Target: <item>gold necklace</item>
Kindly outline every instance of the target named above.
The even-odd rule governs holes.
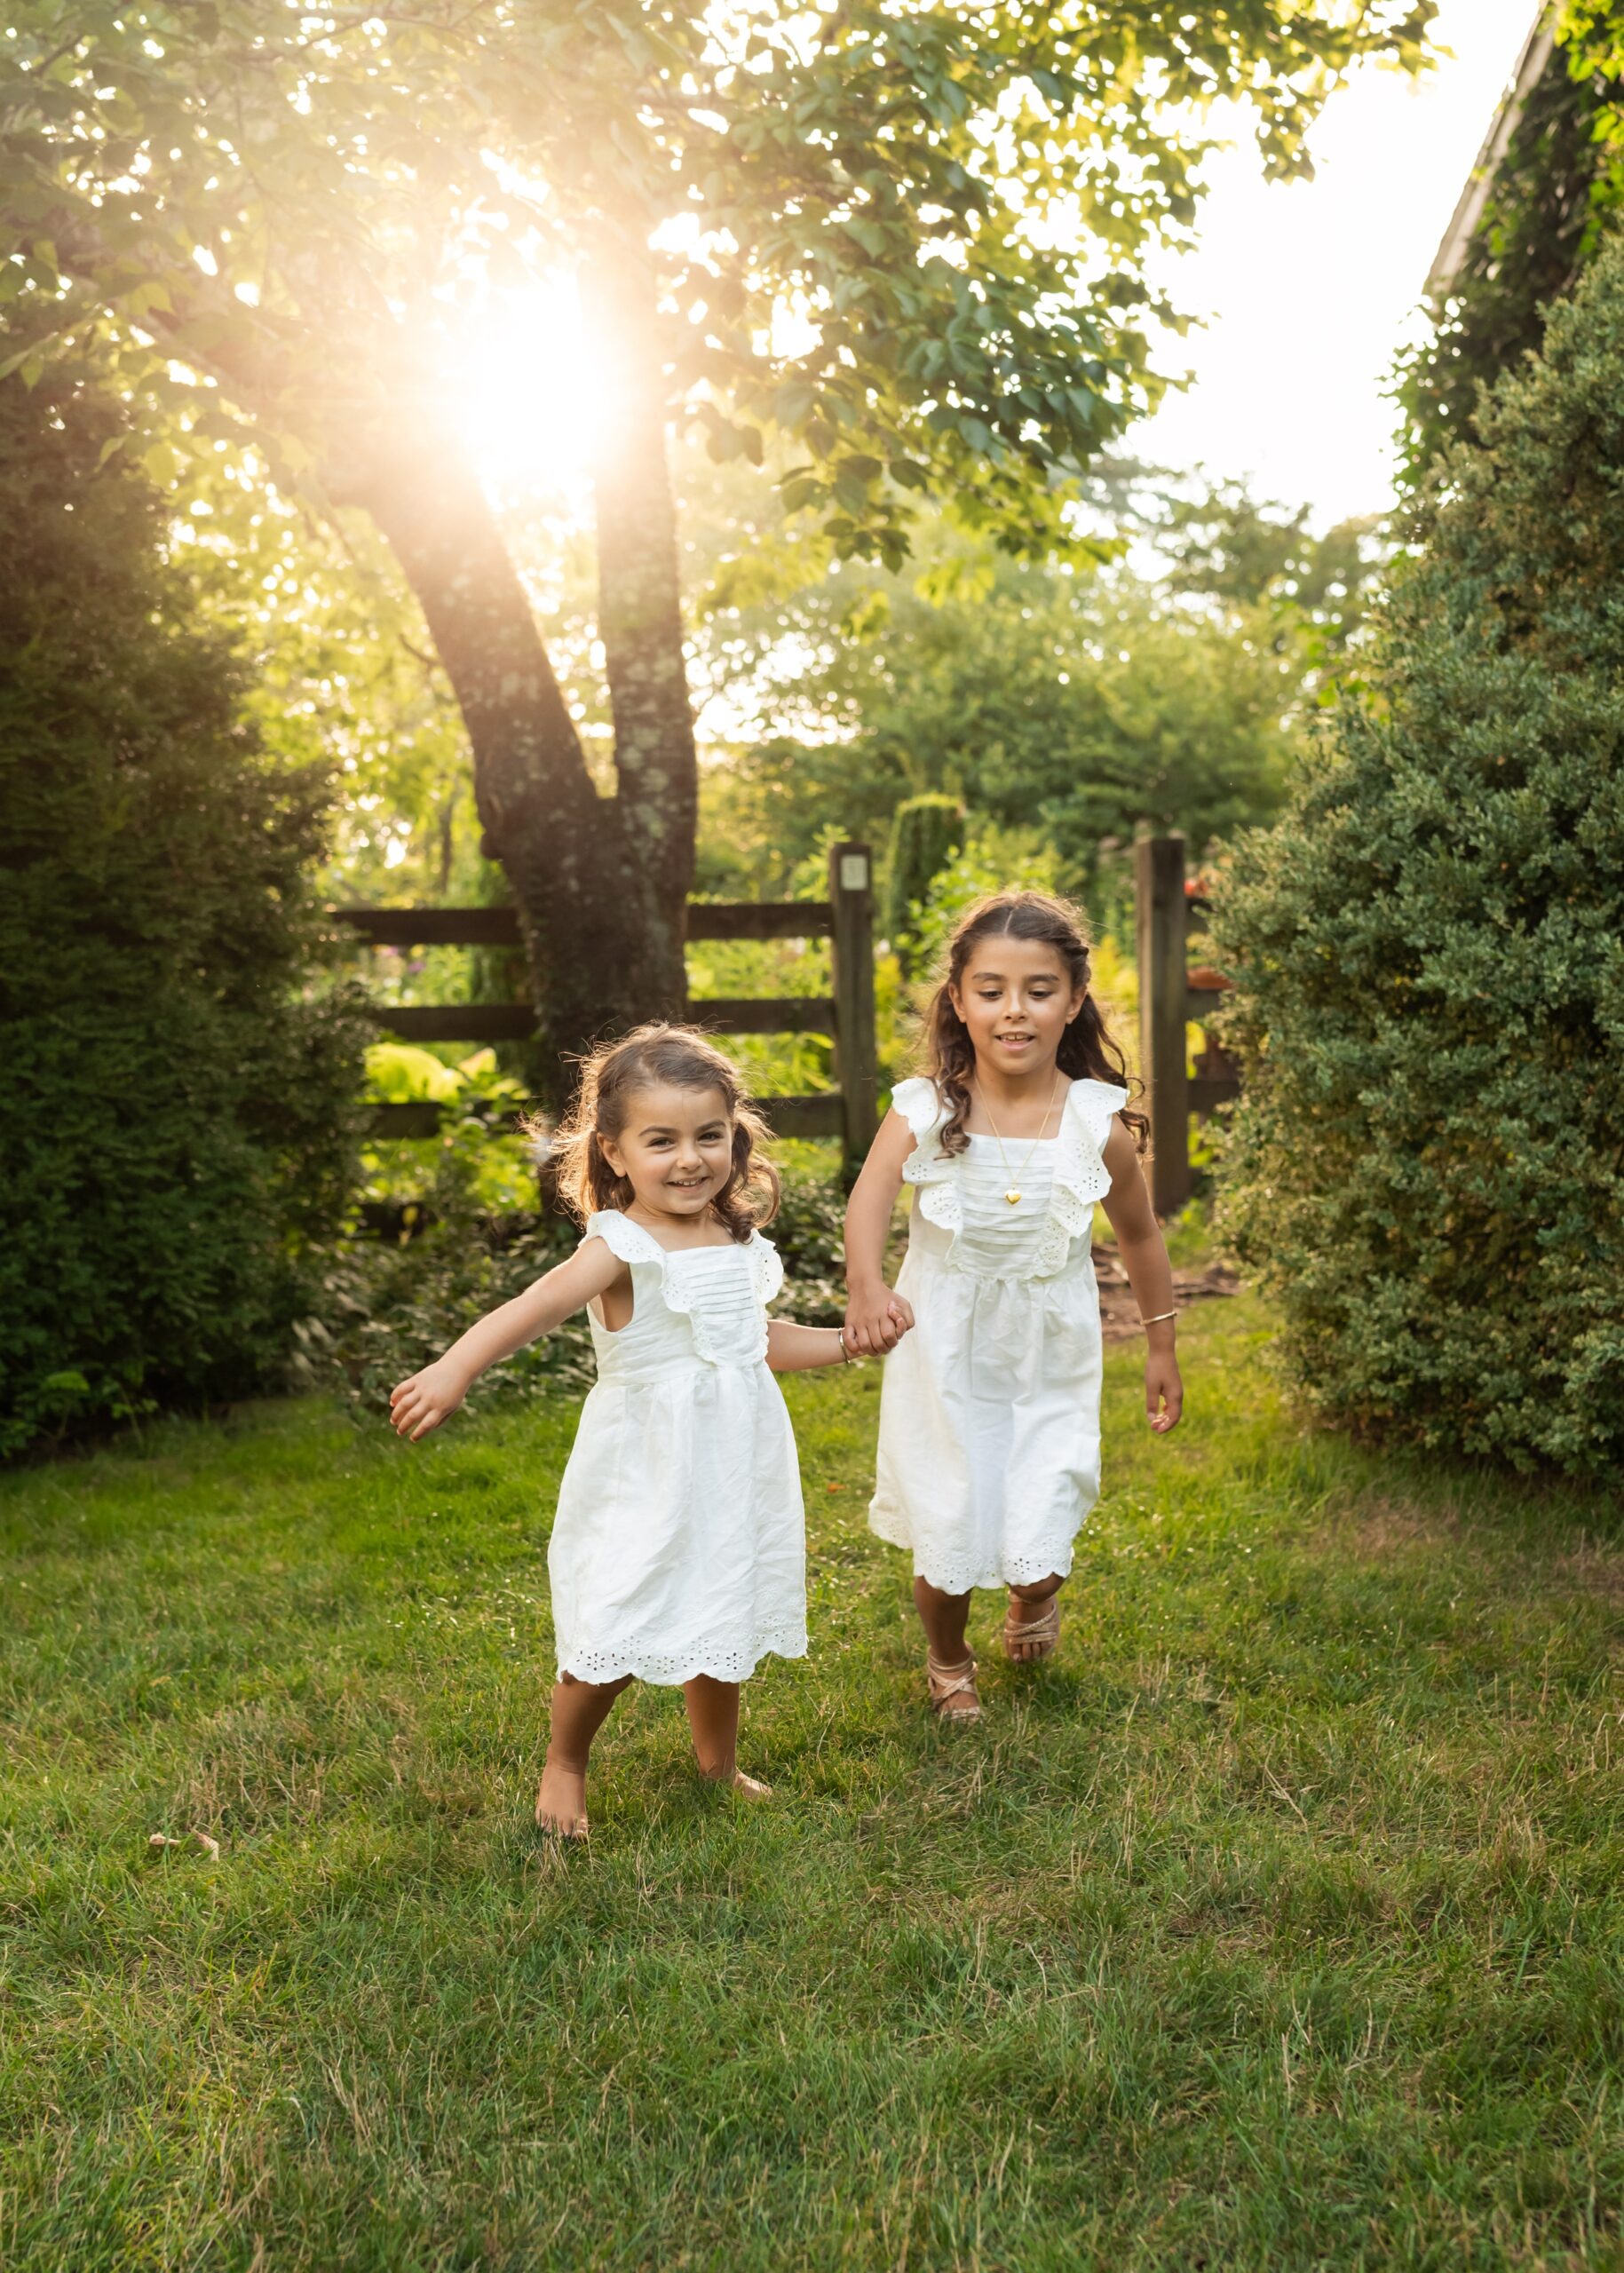
[[[981,1102],[1010,1183],[1002,1196],[1008,1204],[1014,1207],[1020,1201],[1022,1194],[1016,1179],[1034,1158],[1038,1144],[1044,1141],[1044,1132],[1064,1076],[1058,1071],[1038,1135],[1033,1141],[1016,1171],[1011,1169],[1002,1137],[984,1096]]]

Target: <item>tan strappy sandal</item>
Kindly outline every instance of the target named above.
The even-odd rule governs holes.
[[[1029,1620],[1018,1618],[1012,1607],[1007,1612],[1002,1631],[1004,1651],[1013,1663],[1034,1664],[1052,1653],[1058,1643],[1060,1628],[1058,1593],[1050,1596],[1041,1615]],[[1023,1645],[1023,1654],[1018,1658],[1013,1645],[1018,1642]],[[1020,1598],[1011,1596],[1011,1604]]]
[[[975,1722],[982,1716],[982,1709],[976,1685],[976,1661],[972,1655],[955,1666],[941,1666],[928,1650],[926,1668],[931,1711],[938,1717],[947,1722]],[[949,1700],[963,1695],[970,1700],[968,1705],[949,1708]]]

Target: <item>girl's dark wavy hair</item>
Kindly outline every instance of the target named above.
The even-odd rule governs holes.
[[[966,1151],[975,1057],[969,1031],[954,1007],[950,989],[961,988],[972,950],[989,937],[1005,936],[1050,946],[1068,973],[1073,987],[1088,988],[1091,970],[1086,919],[1070,901],[1034,891],[1018,891],[986,897],[964,911],[948,942],[944,963],[925,1017],[927,1069],[949,1112],[939,1137],[940,1149],[949,1156]],[[1098,1080],[1132,1090],[1141,1086],[1129,1076],[1121,1051],[1111,1035],[1091,994],[1085,993],[1081,1007],[1066,1029],[1058,1052],[1058,1069],[1070,1077]],[[1124,1107],[1120,1115],[1143,1152],[1150,1129],[1145,1114]]]
[[[623,1210],[635,1196],[630,1180],[616,1174],[602,1152],[600,1139],[622,1136],[636,1092],[661,1083],[690,1091],[719,1090],[733,1125],[732,1170],[711,1206],[733,1240],[742,1243],[777,1213],[780,1185],[776,1168],[759,1149],[770,1139],[765,1123],[749,1099],[739,1068],[700,1031],[685,1026],[654,1021],[595,1049],[582,1061],[574,1100],[556,1129],[538,1118],[524,1123],[535,1156],[554,1170],[559,1200],[582,1225],[598,1209]]]

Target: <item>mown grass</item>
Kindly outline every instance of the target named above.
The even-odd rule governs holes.
[[[747,1691],[746,1757],[780,1793],[754,1813],[693,1783],[675,1695],[632,1691],[604,1742],[590,1857],[540,1851],[528,1823],[548,1668],[543,1538],[573,1412],[479,1417],[414,1453],[313,1405],[272,1407],[5,1480],[7,1794],[0,2256],[9,2268],[750,2268],[1550,2267],[1624,2262],[1619,1628],[1624,1575],[1612,1510],[1596,1500],[1370,1456],[1299,1432],[1263,1369],[1264,1319],[1240,1301],[1191,1318],[1189,1421],[1164,1446],[1143,1430],[1134,1348],[1111,1353],[1107,1496],[1081,1551],[1059,1660],[1023,1678],[991,1659],[979,1731],[928,1725],[901,1564],[862,1528],[878,1381],[870,1370],[792,1383],[812,1517],[815,1654]],[[197,1826],[220,1840],[220,1857],[147,1844]]]

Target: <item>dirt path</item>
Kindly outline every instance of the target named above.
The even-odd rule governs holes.
[[[1092,1251],[1099,1286],[1103,1338],[1108,1343],[1134,1338],[1141,1331],[1138,1310],[1115,1247],[1110,1245],[1096,1244]],[[1240,1281],[1232,1270],[1220,1263],[1195,1271],[1174,1271],[1175,1300],[1180,1311],[1199,1300],[1232,1295],[1239,1292]]]

